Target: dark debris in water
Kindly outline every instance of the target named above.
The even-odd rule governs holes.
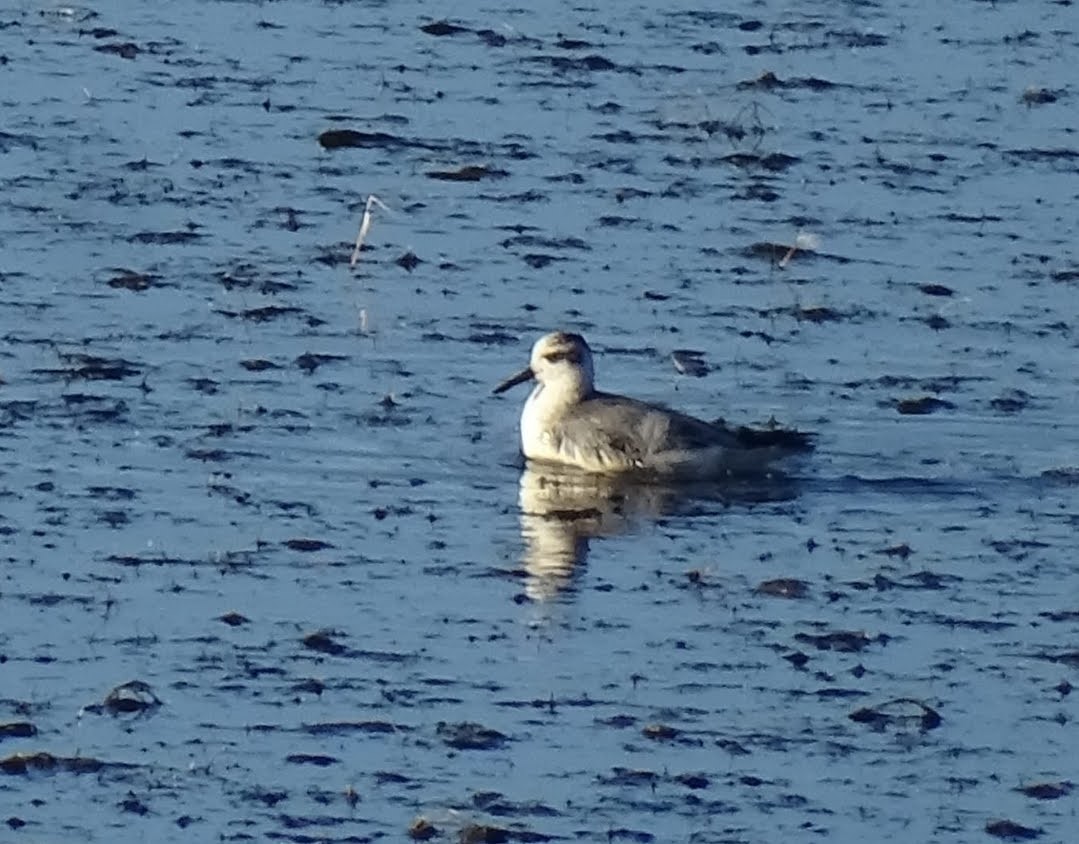
[[[918,286],[918,289],[925,295],[936,297],[950,297],[954,295],[955,291],[951,288],[945,285],[934,283],[926,283]]]
[[[826,322],[836,322],[850,320],[852,315],[848,314],[844,314],[833,308],[826,306],[813,306],[811,307],[800,307],[792,309],[792,315],[800,321],[810,322],[818,324]]]
[[[125,511],[117,510],[98,511],[98,517],[99,521],[115,529],[130,523],[130,515]]]
[[[443,181],[464,182],[478,182],[482,180],[503,179],[510,175],[507,171],[492,167],[480,165],[466,165],[454,170],[446,170],[428,171],[426,175],[432,179]]]
[[[993,409],[1003,413],[1017,413],[1025,409],[1030,403],[1032,399],[1031,395],[1020,389],[1009,389],[1002,394],[990,400],[990,405]]]
[[[500,245],[504,248],[511,248],[520,247],[532,249],[541,248],[556,251],[574,250],[583,251],[591,251],[592,247],[583,239],[576,237],[567,237],[559,238],[520,233],[515,236],[501,240]]]
[[[141,292],[148,289],[158,281],[160,277],[151,273],[141,273],[128,269],[117,269],[107,282],[109,287]]]
[[[731,430],[741,444],[749,448],[757,448],[778,447],[793,452],[808,452],[814,450],[816,437],[814,433],[781,426],[773,417],[757,427],[739,426]],[[724,420],[719,419],[715,424],[726,427]]]
[[[37,402],[31,401],[16,400],[0,402],[0,428],[9,427],[17,423],[30,421],[34,418],[38,408]]]
[[[151,713],[162,706],[162,702],[149,684],[143,681],[134,680],[121,684],[110,690],[101,704],[92,704],[85,707],[84,711],[96,714],[108,714],[113,716]]]
[[[81,37],[83,36],[99,40],[117,37],[120,35],[119,31],[108,27],[93,27],[91,28],[81,28],[77,30],[77,34]],[[95,17],[96,13],[91,12],[88,17]]]
[[[190,229],[186,230],[162,231],[158,232],[146,231],[140,232],[130,236],[129,242],[138,244],[157,245],[187,245],[199,240],[204,236]]]
[[[1007,819],[989,821],[985,827],[986,833],[1001,840],[1013,842],[1034,840],[1041,837],[1044,833],[1041,829],[1029,827]]]
[[[349,649],[334,638],[333,631],[322,630],[308,635],[303,638],[303,644],[306,648],[325,654],[337,656],[346,654]]]
[[[886,644],[889,638],[881,634],[872,638],[862,631],[836,631],[828,633],[818,634],[798,633],[793,636],[795,640],[815,647],[819,650],[846,653],[856,653],[864,650],[874,643]]]
[[[503,746],[510,738],[498,731],[473,722],[457,722],[453,723],[439,722],[436,728],[436,733],[448,747],[460,750],[491,750]]]
[[[216,312],[229,318],[246,320],[261,323],[277,319],[283,316],[303,313],[302,309],[297,307],[273,305],[268,305],[241,311],[233,311],[221,309]]]
[[[901,613],[908,618],[917,618],[936,625],[952,628],[958,628],[974,630],[980,632],[996,632],[1018,626],[1013,622],[990,619],[965,618],[938,612],[926,612],[914,610],[905,610]]]
[[[253,452],[241,451],[236,450],[234,451],[218,448],[192,448],[186,450],[184,454],[189,459],[205,462],[214,463],[224,463],[239,458],[256,458],[261,456]]]
[[[1007,157],[1026,162],[1071,162],[1079,160],[1079,149],[1061,148],[1052,149],[1042,148],[1007,149],[1003,152]]]
[[[1072,668],[1079,668],[1079,650],[1071,650],[1054,653],[1046,651],[1036,652],[1029,655],[1033,658],[1040,659],[1061,664],[1066,665]]]
[[[248,802],[271,808],[288,798],[288,792],[283,790],[268,789],[255,787],[242,792],[241,797]]]
[[[341,760],[332,756],[320,754],[310,754],[298,753],[286,756],[285,761],[290,764],[299,765],[309,765],[317,767],[328,767],[336,764],[340,764]]]
[[[379,149],[389,152],[401,152],[409,150],[424,150],[445,155],[451,155],[458,159],[483,159],[501,156],[511,160],[520,160],[535,157],[533,153],[517,142],[494,144],[456,138],[422,139],[405,137],[382,131],[367,131],[351,129],[334,129],[323,132],[318,138],[319,143],[326,149],[354,148],[365,149]]]
[[[130,769],[136,766],[126,763],[109,763],[96,758],[79,756],[71,757],[56,756],[47,752],[36,752],[34,753],[18,753],[0,759],[0,772],[9,775],[25,775],[33,773],[45,773],[64,772],[78,774],[94,774],[110,769]]]
[[[274,295],[284,292],[296,290],[296,284],[266,277],[262,268],[252,264],[242,263],[230,269],[217,272],[213,276],[222,286],[226,290],[252,290],[269,295]]]
[[[1049,544],[1038,539],[1015,538],[1011,539],[992,540],[987,543],[994,551],[1017,562],[1026,559],[1032,551],[1049,548]]]
[[[867,32],[850,29],[827,32],[828,43],[841,46],[850,49],[862,49],[870,47],[882,47],[888,44],[887,36],[873,32]]]
[[[965,385],[987,381],[987,376],[958,376],[952,375],[924,378],[911,376],[891,375],[886,375],[874,379],[850,380],[844,382],[844,386],[851,389],[858,389],[867,387],[890,389],[894,388],[913,389],[917,388],[928,392],[935,393],[953,392]]]
[[[1055,622],[1068,622],[1079,621],[1079,610],[1066,610],[1062,611],[1043,611],[1039,613],[1039,616]]]
[[[123,812],[139,815],[147,815],[151,809],[139,798],[134,793],[129,791],[125,798],[117,804],[119,809]]]
[[[98,424],[124,422],[129,409],[127,403],[122,400],[115,400],[107,397],[80,393],[65,393],[61,398],[69,412],[76,418]]]
[[[1068,485],[1079,485],[1079,467],[1069,466],[1049,468],[1042,473],[1042,477],[1046,479]]]
[[[661,778],[654,771],[642,769],[634,769],[619,767],[612,768],[611,775],[601,775],[596,778],[601,786],[622,786],[655,788]]]
[[[213,560],[177,557],[165,554],[130,555],[114,554],[105,557],[104,561],[126,567],[136,567],[147,565],[166,567],[200,567],[211,566],[223,569],[247,568],[252,562],[252,555],[248,552],[228,552]]]
[[[129,488],[98,485],[93,485],[86,488],[86,492],[89,497],[99,500],[116,501],[129,501],[136,498],[136,494],[135,490]]]
[[[394,734],[411,731],[410,727],[385,721],[357,721],[355,722],[323,722],[312,724],[305,724],[302,728],[303,732],[317,736],[343,736],[358,733],[379,735],[380,734]]]
[[[634,73],[639,73],[635,69],[627,67],[621,67],[612,61],[599,54],[591,54],[579,57],[556,55],[537,55],[529,57],[526,61],[533,64],[548,66],[557,73],[572,74],[585,74],[589,73],[619,71]]]
[[[955,409],[954,403],[932,396],[923,396],[919,397],[896,400],[893,404],[900,415],[927,415],[942,410]]]
[[[755,591],[759,594],[790,599],[801,599],[807,597],[809,593],[809,583],[803,580],[792,578],[780,578],[763,581],[757,586]]]
[[[677,349],[671,352],[672,361],[677,371],[681,374],[693,377],[703,377],[711,371],[709,365],[704,359],[704,351],[681,349]]]
[[[915,727],[923,731],[935,729],[941,725],[942,719],[937,711],[923,702],[910,698],[897,698],[877,706],[858,709],[849,715],[851,721],[868,725],[878,731],[896,727]]]
[[[46,374],[60,377],[66,380],[84,380],[89,381],[112,380],[121,380],[142,374],[142,367],[138,364],[122,358],[111,358],[84,353],[62,353],[58,356],[66,368],[33,370],[38,374]]]
[[[609,228],[624,228],[629,229],[643,226],[650,229],[651,225],[641,218],[616,215],[603,215],[597,218],[596,222],[600,227]]]
[[[451,36],[461,34],[470,33],[472,30],[466,27],[450,23],[448,20],[440,20],[421,26],[420,30],[426,34],[439,37]]]
[[[635,726],[638,720],[636,717],[625,714],[618,714],[605,718],[598,718],[594,721],[597,725],[611,727],[617,729],[626,729]]]
[[[688,773],[674,776],[674,781],[692,790],[701,790],[709,788],[711,784],[709,777],[703,774],[697,773]]]
[[[257,358],[255,359],[248,359],[240,361],[240,364],[245,370],[253,372],[260,372],[282,368],[268,359]]]
[[[505,844],[511,840],[510,830],[504,828],[486,824],[477,824],[469,823],[459,830],[458,837],[459,844]]]
[[[291,550],[302,552],[313,552],[321,550],[334,548],[333,544],[322,540],[303,538],[295,538],[284,541],[283,545]]]
[[[472,807],[493,816],[502,817],[518,817],[522,816],[545,817],[554,817],[559,816],[559,812],[546,804],[538,801],[519,802],[511,801],[499,792],[493,791],[476,792],[472,797],[471,802]]]
[[[421,817],[416,817],[409,826],[408,833],[409,837],[417,841],[427,841],[442,834],[440,829],[425,818]]]
[[[405,427],[412,424],[412,419],[408,416],[399,411],[396,401],[394,404],[386,407],[387,412],[368,411],[357,415],[357,421],[365,426],[373,428],[392,428]]]
[[[186,382],[192,389],[205,395],[216,395],[221,385],[219,382],[209,378],[200,377],[186,379]]]
[[[305,679],[293,684],[289,690],[298,694],[311,694],[316,696],[320,696],[326,691],[326,687],[325,683],[317,679]]]
[[[29,722],[11,722],[7,723],[0,723],[0,740],[12,738],[27,738],[32,737],[37,734],[37,729],[33,723]]]
[[[522,260],[530,267],[534,269],[541,269],[555,262],[568,260],[566,258],[540,253],[527,253],[521,256]]]
[[[379,131],[370,132],[348,129],[326,130],[318,136],[318,140],[321,146],[326,149],[351,148],[378,148],[390,150],[399,150],[411,147],[425,147],[426,145],[417,141],[411,141],[392,134]]]
[[[615,827],[607,830],[607,837],[610,842],[624,840],[636,844],[650,844],[655,841],[655,836],[651,833],[641,830],[622,827]]]
[[[504,33],[487,28],[475,30],[444,20],[440,20],[421,26],[420,30],[426,34],[436,37],[449,37],[469,35],[474,35],[482,44],[494,48],[503,47],[511,41],[518,44],[529,44],[533,46],[539,46],[540,42],[525,37],[515,33],[511,36]]]
[[[836,83],[816,77],[781,79],[772,71],[766,71],[759,76],[751,80],[739,82],[736,87],[741,90],[761,90],[765,91],[797,89],[804,89],[814,91],[825,91],[837,87]]]
[[[667,724],[661,723],[651,723],[646,725],[641,729],[641,733],[644,737],[654,741],[677,741],[683,738],[682,731]]]
[[[407,251],[396,259],[394,263],[409,272],[411,272],[423,262],[413,251]]]
[[[886,591],[899,589],[939,591],[962,581],[962,578],[952,575],[944,575],[926,570],[904,575],[897,579],[878,572],[873,577],[872,581],[853,581],[849,583],[852,588],[863,591],[867,590]]]
[[[458,832],[458,844],[506,844],[506,842],[522,842],[526,844],[530,842],[546,842],[555,840],[555,837],[523,828],[519,825],[511,827],[501,827],[489,824],[466,823]]]
[[[503,331],[491,331],[481,332],[477,331],[470,334],[467,340],[471,343],[487,346],[506,346],[518,344],[519,340],[518,335]]]
[[[720,161],[742,169],[759,169],[771,172],[783,172],[801,161],[799,157],[778,153],[772,153],[762,154],[746,152],[734,152],[721,157]],[[785,253],[789,247],[783,247]]]
[[[122,58],[130,60],[134,59],[144,50],[136,44],[132,42],[112,42],[105,44],[97,45],[92,48],[94,51],[109,54],[116,55]]]
[[[747,259],[762,260],[766,261],[770,264],[776,266],[791,252],[790,244],[766,241],[758,241],[738,250],[738,254]],[[787,306],[780,306],[763,313],[768,314],[793,313],[803,309],[799,307]],[[806,254],[815,255],[820,254],[815,252],[810,252]]]
[[[1037,86],[1030,86],[1024,90],[1019,101],[1028,106],[1054,104],[1064,92]]]
[[[1068,795],[1073,791],[1074,787],[1070,781],[1059,781],[1055,782],[1045,782],[1033,783],[1017,787],[1014,789],[1028,797],[1040,800],[1054,800]]]

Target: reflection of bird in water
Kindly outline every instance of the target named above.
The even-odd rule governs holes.
[[[591,539],[627,533],[647,520],[680,513],[691,514],[703,504],[755,503],[788,500],[796,495],[793,481],[783,478],[761,477],[732,480],[721,483],[680,485],[676,486],[639,483],[625,477],[599,475],[529,464],[521,475],[519,496],[521,533],[525,545],[523,559],[527,574],[526,593],[535,601],[551,600],[572,586],[575,574],[581,570],[587,558]]]
[[[792,430],[732,428],[720,422],[710,423],[660,406],[595,390],[592,353],[584,338],[577,334],[556,331],[539,338],[532,350],[529,367],[495,387],[496,394],[533,377],[538,382],[525,404],[520,421],[522,451],[527,459],[605,475],[632,474],[670,481],[704,480],[767,472],[775,462],[794,453],[811,449],[811,436]]]

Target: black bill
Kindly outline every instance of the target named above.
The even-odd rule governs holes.
[[[531,368],[527,368],[507,379],[494,388],[492,394],[500,394],[521,383],[530,380],[535,377]]]

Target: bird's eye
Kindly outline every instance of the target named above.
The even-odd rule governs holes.
[[[572,363],[577,363],[581,360],[578,354],[575,350],[567,350],[565,351],[557,351],[548,353],[543,356],[546,361],[553,363],[564,361],[568,361]]]

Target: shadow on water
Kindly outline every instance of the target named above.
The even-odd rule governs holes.
[[[523,563],[528,575],[526,592],[534,601],[552,600],[573,587],[574,580],[585,566],[592,540],[631,533],[651,521],[670,516],[692,517],[715,514],[719,510],[738,505],[749,506],[793,500],[799,493],[799,482],[794,478],[777,475],[728,479],[722,482],[669,485],[581,473],[529,464],[521,474],[519,496],[521,536],[524,544]]]

